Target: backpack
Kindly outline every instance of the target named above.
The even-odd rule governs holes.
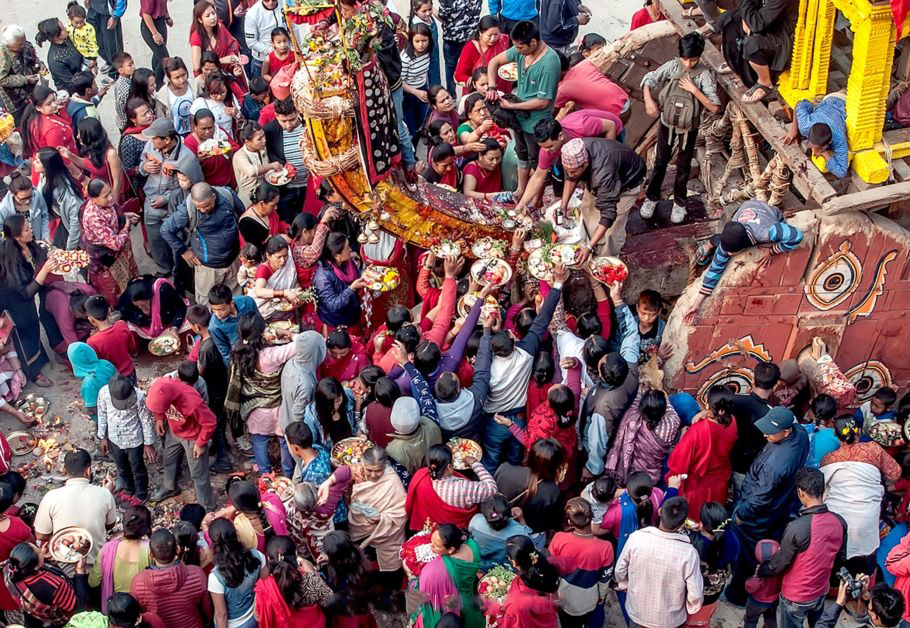
[[[682,133],[697,129],[700,121],[702,110],[702,105],[694,95],[680,87],[679,79],[687,75],[684,71],[680,71],[669,79],[659,92],[658,99],[661,111],[660,122],[672,130]]]

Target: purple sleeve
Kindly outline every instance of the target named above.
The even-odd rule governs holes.
[[[438,372],[455,371],[462,360],[467,342],[472,334],[480,316],[483,300],[478,298],[473,305],[462,326],[452,344],[443,354],[439,365]]]
[[[346,490],[352,481],[352,476],[350,467],[346,465],[342,465],[336,469],[333,475],[335,481],[329,490],[329,496],[327,501],[316,509],[317,513],[325,516],[330,515],[335,512],[338,503]]]

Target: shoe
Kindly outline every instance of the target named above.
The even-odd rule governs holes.
[[[674,203],[673,207],[671,211],[670,218],[671,223],[676,224],[682,223],[686,216],[687,212],[685,206],[679,205]]]
[[[231,473],[234,469],[233,465],[227,461],[220,461],[222,462],[217,462],[210,466],[210,471],[214,473]]]
[[[150,498],[152,502],[160,502],[172,497],[180,496],[180,491],[176,489],[167,489],[163,487],[154,493],[153,493]]]
[[[239,451],[245,456],[250,457],[253,455],[253,448],[250,440],[248,436],[244,434],[236,438],[235,439],[235,443]]]
[[[656,201],[646,199],[642,205],[640,209],[640,217],[647,220],[652,218],[654,214],[656,206]]]

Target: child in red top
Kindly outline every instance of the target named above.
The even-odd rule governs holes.
[[[138,384],[132,355],[136,350],[136,344],[135,339],[126,322],[121,320],[114,323],[108,321],[110,309],[108,304],[104,297],[96,295],[86,300],[84,308],[90,322],[95,330],[86,342],[95,351],[99,358],[111,362],[116,368],[119,374],[130,379],[134,386]]]
[[[756,628],[759,616],[764,616],[767,623],[770,617],[775,619],[781,587],[782,576],[768,577],[761,577],[755,576],[748,579],[745,586],[748,596],[746,605],[745,628]],[[780,549],[779,543],[773,540],[763,539],[756,544],[755,553],[756,560],[761,564],[771,559]]]
[[[283,27],[278,26],[272,31],[271,36],[273,49],[268,56],[263,62],[262,69],[262,76],[269,84],[281,68],[292,63],[294,58],[290,51],[290,40],[288,31]]]

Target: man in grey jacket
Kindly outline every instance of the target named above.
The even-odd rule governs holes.
[[[17,170],[10,174],[11,180],[8,191],[0,203],[0,223],[10,216],[18,214],[27,215],[33,231],[34,240],[45,241],[50,241],[48,209],[43,196],[32,184],[28,176]]]
[[[181,256],[194,270],[196,303],[207,305],[209,291],[215,284],[226,284],[234,294],[239,292],[237,273],[239,266],[239,236],[237,216],[244,211],[243,205],[236,193],[228,187],[213,187],[203,181],[194,185],[184,204],[173,214],[167,218],[161,228],[161,235],[176,255]],[[187,242],[181,236],[184,230],[187,235]]]
[[[279,427],[282,431],[292,422],[303,421],[306,407],[313,399],[313,395],[317,382],[317,369],[325,358],[327,351],[325,340],[319,332],[309,330],[294,336],[296,355],[283,366],[281,377],[282,400],[279,411]]]
[[[172,253],[160,232],[163,224],[168,215],[168,201],[171,191],[179,187],[175,172],[183,173],[194,182],[203,181],[203,176],[200,164],[195,154],[183,144],[170,118],[157,118],[145,132],[150,138],[143,150],[138,171],[147,177],[143,190],[146,196],[144,204],[144,219],[152,256],[160,275],[168,275],[173,272],[174,262]]]

